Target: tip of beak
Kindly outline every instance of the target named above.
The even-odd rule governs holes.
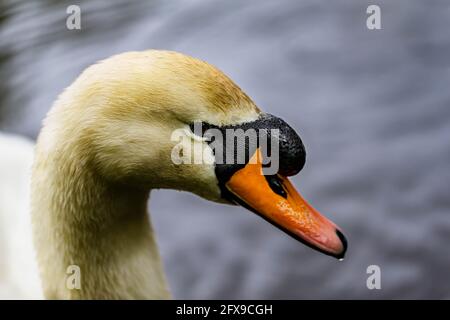
[[[336,230],[336,234],[340,240],[342,244],[342,251],[334,256],[337,258],[338,259],[343,259],[347,250],[347,240],[343,234],[340,230]]]

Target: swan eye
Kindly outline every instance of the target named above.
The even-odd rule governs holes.
[[[194,122],[188,125],[191,131],[194,135],[199,137],[204,138],[206,131],[213,128],[218,128],[218,126],[213,125],[206,122],[201,121],[195,122]]]

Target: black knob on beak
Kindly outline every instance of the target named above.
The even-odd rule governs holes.
[[[306,158],[306,153],[305,148],[300,137],[292,127],[287,124],[284,120],[270,114],[264,114],[260,119],[255,122],[256,126],[262,129],[268,129],[268,134],[270,135],[270,129],[279,129],[279,134],[278,138],[279,142],[279,174],[285,176],[291,176],[295,175],[301,171],[305,164]]]
[[[263,130],[267,136],[267,153],[270,154],[270,159],[276,158],[278,162],[278,169],[277,173],[285,177],[294,175],[301,171],[304,166],[306,158],[306,154],[304,146],[301,139],[294,129],[283,120],[270,114],[263,113],[257,120],[236,125],[220,126],[209,124],[203,122],[201,127],[203,131],[195,132],[194,123],[190,125],[191,131],[198,135],[203,136],[207,130],[212,128],[220,130],[225,138],[227,138],[226,134],[228,129],[247,131],[248,129],[257,130]],[[223,139],[223,145],[219,152],[222,152],[222,161],[230,157],[232,161],[224,163],[220,162],[216,163],[216,174],[221,185],[227,182],[230,177],[238,170],[243,168],[255,152],[254,148],[261,147],[261,142],[257,136],[255,136],[256,140],[251,149],[245,138],[243,146],[246,156],[245,164],[237,161],[237,143],[234,141],[235,146],[234,153],[229,153],[226,147],[226,139]],[[276,151],[271,147],[272,141],[278,144],[278,154],[275,158],[272,153]],[[217,158],[216,149],[214,152],[217,160]]]

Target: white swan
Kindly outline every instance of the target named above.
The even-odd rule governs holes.
[[[1,152],[0,161],[0,299],[31,299],[42,298],[42,290],[39,282],[38,271],[32,244],[30,215],[29,210],[29,181],[33,159],[34,147],[33,143],[29,140],[19,136],[0,132],[0,148]]]
[[[73,84],[62,93],[47,116],[37,142],[31,185],[31,211],[34,241],[44,296],[51,299],[170,298],[147,210],[150,189],[170,188],[192,192],[208,200],[241,204],[308,245],[326,254],[341,258],[346,251],[346,241],[337,227],[307,204],[285,177],[296,173],[303,167],[305,154],[300,138],[284,121],[260,111],[246,94],[221,72],[205,62],[174,52],[152,51],[126,53],[112,57],[86,69]],[[261,162],[239,165],[219,163],[209,144],[199,132],[192,132],[191,124],[198,121],[219,131],[232,128],[280,129],[280,169],[277,175],[263,176]],[[175,164],[171,157],[175,146],[183,153],[201,153],[209,160],[198,164]],[[67,268],[72,265],[79,266],[81,289],[67,287]],[[171,139],[173,132],[181,127],[184,139],[177,141]],[[259,149],[247,148],[252,160],[261,155]]]

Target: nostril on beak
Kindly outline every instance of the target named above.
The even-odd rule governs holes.
[[[340,230],[336,230],[336,233],[339,239],[341,240],[343,248],[342,252],[337,255],[336,254],[336,258],[341,259],[343,259],[347,250],[347,240],[343,234]]]
[[[269,175],[265,176],[266,180],[268,183],[273,192],[277,194],[286,199],[287,198],[287,194],[283,186],[282,182],[277,175]]]

